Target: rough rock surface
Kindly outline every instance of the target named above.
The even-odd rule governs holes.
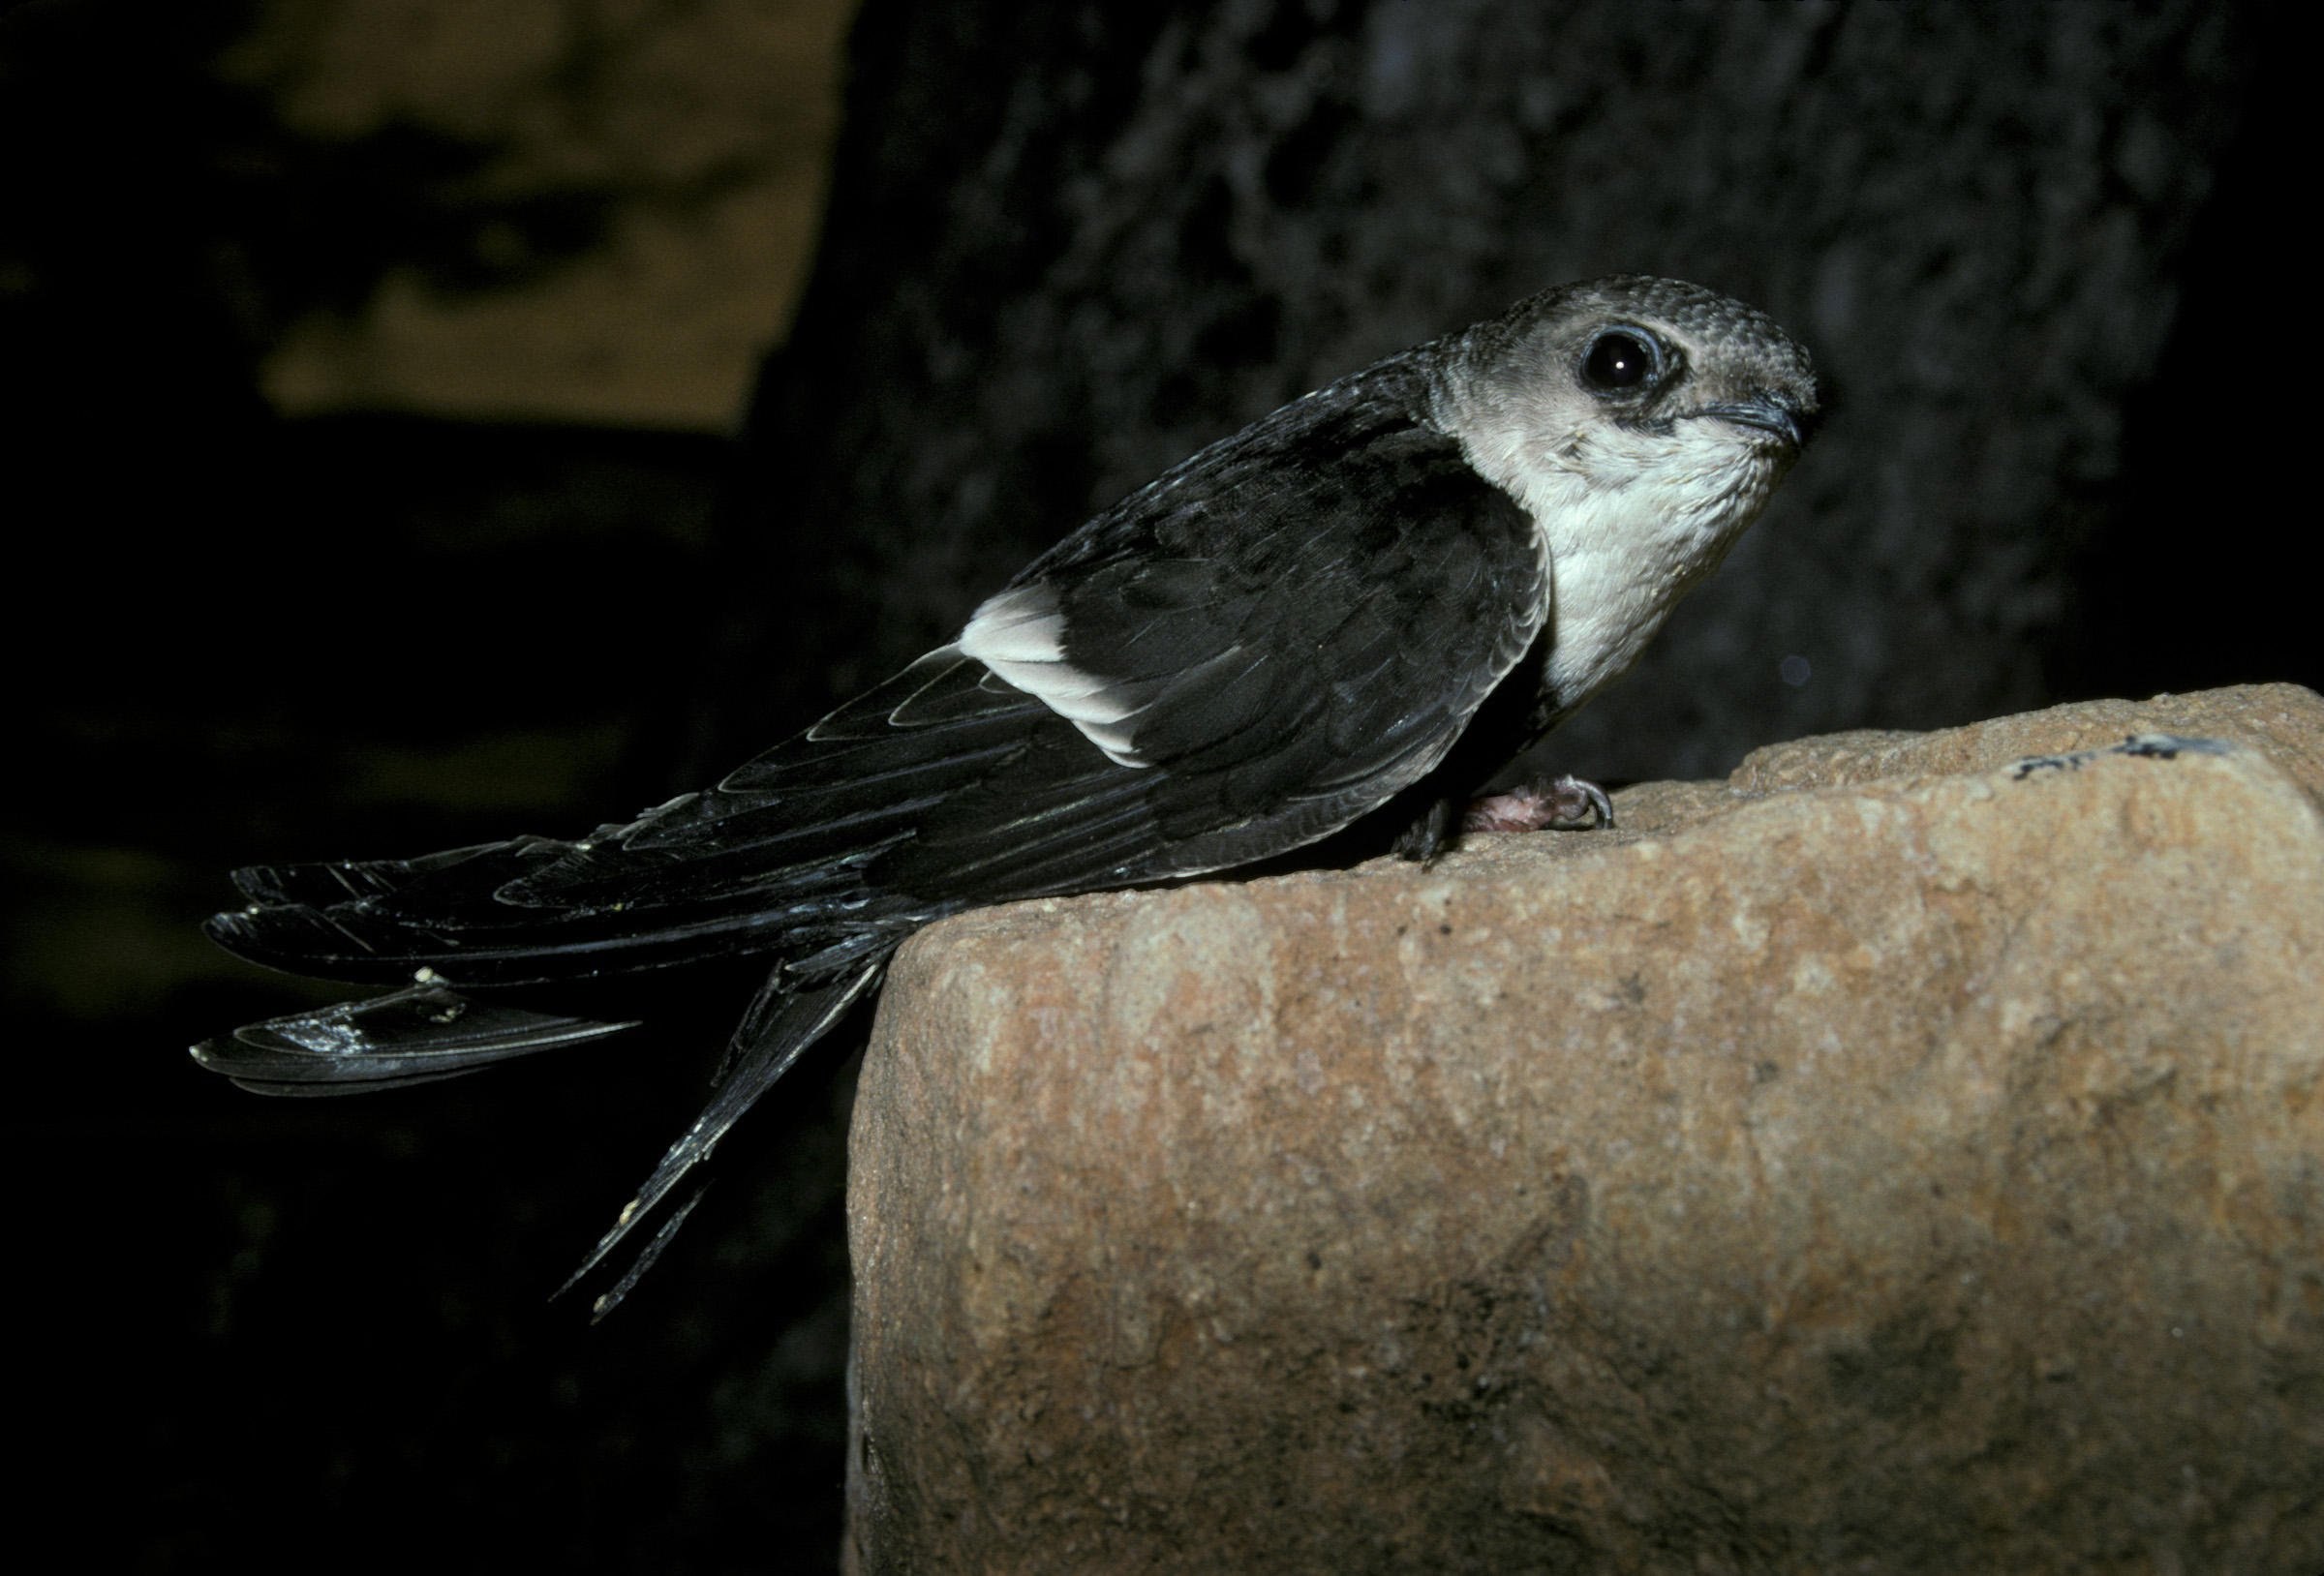
[[[1623,831],[1483,838],[1444,862],[1018,905],[939,924],[904,950],[886,993],[856,1106],[850,1207],[856,1288],[850,1557],[857,1570],[2272,1571],[2307,1576],[2324,1560],[2324,699],[2278,685],[2069,707],[1931,735],[1842,735],[1760,751],[1725,784],[1650,784],[1617,798]]]

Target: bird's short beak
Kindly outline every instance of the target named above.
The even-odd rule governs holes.
[[[1813,427],[1813,412],[1797,409],[1773,393],[1763,393],[1749,399],[1705,407],[1699,413],[1766,432],[1782,439],[1794,450],[1804,445]]]

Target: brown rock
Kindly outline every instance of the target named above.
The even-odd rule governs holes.
[[[2316,1571],[2324,1539],[2324,700],[2289,685],[2060,709],[1929,736],[1845,736],[1760,751],[1726,785],[1653,785],[1622,796],[1623,831],[1487,838],[1441,863],[1015,905],[933,926],[900,956],[861,1080],[849,1203],[857,1283],[850,1553],[859,1570]],[[2225,744],[2059,753],[2155,733],[2208,734]]]

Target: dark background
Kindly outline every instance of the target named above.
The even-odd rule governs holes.
[[[711,1199],[627,1308],[600,1328],[547,1294],[687,1119],[734,1001],[677,1003],[655,1034],[478,1079],[363,1102],[259,1102],[197,1073],[185,1043],[329,996],[213,954],[195,930],[235,862],[391,853],[526,831],[571,832],[698,783],[942,637],[1025,557],[1169,462],[1310,386],[1557,281],[1623,270],[1693,277],[1764,306],[1818,352],[1838,411],[1763,523],[1632,677],[1554,740],[1550,760],[1605,780],[1724,772],[1752,745],[1840,727],[1932,727],[2064,700],[2267,680],[2324,683],[2300,530],[2305,284],[2278,206],[2297,206],[2280,12],[2270,6],[1209,4],[1168,8],[867,0],[805,294],[734,309],[768,354],[752,394],[569,404],[478,412],[474,401],[270,396],[288,347],[319,321],[367,333],[399,280],[454,304],[565,299],[646,210],[679,230],[813,139],[784,117],[807,85],[757,83],[771,131],[670,177],[650,160],[519,158],[514,125],[569,127],[577,148],[622,145],[607,83],[626,60],[665,61],[664,128],[734,60],[688,29],[791,26],[794,7],[695,0],[511,4],[505,26],[557,33],[523,85],[541,113],[465,129],[401,111],[322,129],[245,55],[256,31],[379,7],[415,27],[426,0],[37,1],[0,11],[0,509],[12,528],[5,983],[22,1432],[46,1466],[19,1489],[95,1562],[163,1569],[254,1561],[673,1570],[822,1566],[837,1547],[841,1479],[846,1056],[829,1048],[737,1136]]]

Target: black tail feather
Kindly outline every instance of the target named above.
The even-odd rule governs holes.
[[[780,965],[773,971],[735,1032],[716,1077],[712,1100],[690,1128],[668,1151],[616,1221],[556,1294],[564,1295],[599,1266],[712,1152],[747,1110],[883,976],[894,943],[874,955],[827,980],[806,983]],[[675,1233],[678,1225],[700,1197],[697,1191],[658,1227],[637,1259],[610,1290],[594,1300],[593,1320],[610,1313]]]
[[[707,1192],[708,1184],[706,1180],[695,1185],[686,1198],[671,1210],[618,1280],[610,1288],[593,1301],[590,1318],[593,1324],[600,1321],[620,1304],[658,1258]]]

